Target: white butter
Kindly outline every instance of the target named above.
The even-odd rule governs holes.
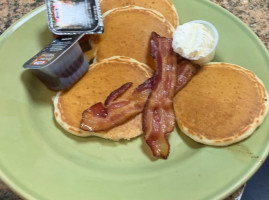
[[[216,39],[214,36],[214,31],[210,30],[207,26],[201,23],[195,22],[191,22],[178,26],[173,35],[173,39],[172,46],[175,52],[179,54],[183,57],[187,59],[193,60],[200,64],[207,62],[209,58],[210,59],[212,59],[212,54],[214,54],[214,49],[215,51],[216,44],[218,37]],[[202,59],[201,63],[198,62]],[[208,55],[208,59],[205,59]]]

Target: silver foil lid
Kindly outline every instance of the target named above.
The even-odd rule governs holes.
[[[48,24],[49,28],[54,34],[59,35],[85,34],[99,34],[103,33],[103,25],[99,2],[98,0],[46,0],[47,13],[48,19]]]

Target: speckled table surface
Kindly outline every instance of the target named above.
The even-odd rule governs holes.
[[[232,13],[239,18],[253,30],[261,40],[269,51],[269,0],[236,0],[232,1],[228,0],[210,0],[213,2],[223,7]],[[44,4],[44,0],[12,0],[14,1],[6,0],[0,0],[0,35],[12,24],[24,15],[39,6]],[[0,200],[17,200],[22,198],[18,196],[7,186],[0,180]],[[237,193],[232,197],[227,199],[236,199]]]

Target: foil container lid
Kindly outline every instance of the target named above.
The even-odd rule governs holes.
[[[48,19],[48,26],[52,33],[59,35],[85,34],[100,34],[104,32],[102,17],[100,9],[99,0],[46,0],[47,13]]]

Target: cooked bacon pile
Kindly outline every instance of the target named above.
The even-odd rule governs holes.
[[[160,36],[157,33],[153,32],[151,36],[151,54],[154,59],[156,68],[153,76],[137,87],[129,97],[117,101],[117,98],[122,95],[125,91],[131,87],[132,83],[127,83],[114,91],[108,96],[104,104],[100,102],[90,107],[82,113],[82,119],[80,124],[80,128],[87,131],[102,131],[107,130],[124,123],[141,112],[143,113],[143,118],[142,122],[145,139],[151,150],[154,156],[166,159],[169,154],[170,145],[167,139],[168,134],[173,131],[175,124],[175,118],[173,108],[173,98],[176,93],[185,86],[188,81],[196,74],[200,67],[180,57],[172,50],[172,39],[168,39]]]

